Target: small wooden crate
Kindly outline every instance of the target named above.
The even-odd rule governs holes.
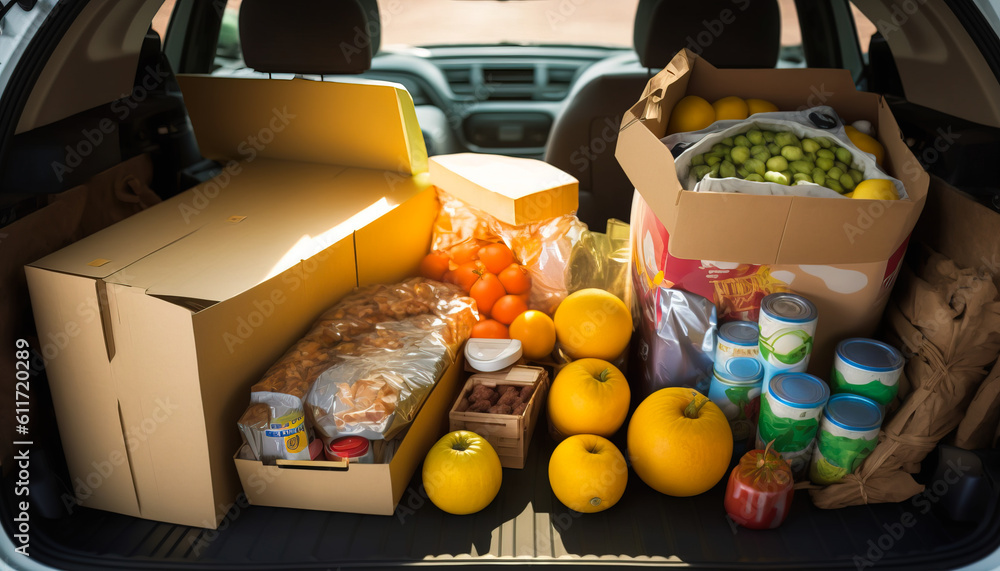
[[[526,458],[529,445],[541,410],[544,406],[549,381],[547,371],[541,367],[515,366],[508,370],[492,373],[476,373],[469,378],[449,414],[451,431],[460,430],[469,430],[482,436],[494,447],[500,458],[503,467],[514,468],[523,468]],[[490,386],[505,385],[534,385],[534,390],[523,413],[519,415],[494,414],[481,412],[469,412],[465,410],[468,406],[467,398],[477,384]]]

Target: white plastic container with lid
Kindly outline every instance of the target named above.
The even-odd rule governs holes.
[[[522,353],[521,341],[514,339],[499,339],[471,338],[466,342],[464,351],[467,362],[475,370],[481,372],[493,372],[502,370],[515,364],[521,359]]]

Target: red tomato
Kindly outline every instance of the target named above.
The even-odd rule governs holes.
[[[481,272],[478,262],[467,262],[458,266],[455,270],[451,270],[445,273],[444,277],[444,281],[459,285],[465,292],[469,292],[474,284],[479,280],[479,272]]]
[[[478,280],[474,283],[470,289],[470,296],[476,300],[479,312],[484,315],[489,315],[495,303],[506,294],[505,290],[496,275],[488,272],[483,272]]]
[[[420,263],[420,275],[433,280],[441,281],[446,273],[449,269],[449,263],[450,259],[447,254],[439,250],[435,250],[427,254]]]
[[[478,241],[470,238],[449,248],[448,252],[455,263],[460,265],[477,259],[478,253],[480,249],[480,245]]]
[[[518,295],[507,294],[499,298],[493,305],[490,311],[491,317],[503,324],[508,325],[513,322],[516,317],[528,310],[527,302]]]
[[[508,293],[513,294],[525,294],[529,292],[531,287],[531,278],[529,272],[526,267],[516,264],[510,264],[498,274],[498,277]]]
[[[765,450],[753,450],[745,454],[730,475],[725,493],[724,506],[730,517],[738,524],[751,529],[772,529],[778,527],[789,513],[794,490],[791,470],[788,463],[775,451],[768,446]]]
[[[482,338],[505,339],[509,339],[509,334],[507,326],[492,319],[483,319],[473,325],[470,336],[473,338]]]
[[[500,243],[494,243],[482,247],[478,252],[479,259],[483,262],[487,270],[493,273],[498,274],[510,265],[515,262],[514,256],[510,249],[505,245]]]

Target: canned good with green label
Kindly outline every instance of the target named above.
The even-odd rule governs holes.
[[[790,293],[774,293],[764,297],[761,303],[759,318],[759,357],[764,366],[764,378],[766,382],[775,375],[784,372],[801,372],[806,370],[813,346],[817,325],[818,312],[814,304],[802,296]]]
[[[781,453],[783,457],[790,461],[793,473],[798,477],[804,474],[819,425],[820,418],[829,396],[829,389],[825,382],[810,374],[796,372],[775,375],[766,386],[761,398],[756,443],[757,448],[763,449],[767,443],[773,441],[772,448]]]
[[[821,485],[836,483],[855,470],[876,446],[883,417],[881,409],[874,400],[860,395],[842,393],[830,397],[823,414],[816,446],[810,465],[809,477],[812,482]]]
[[[895,348],[885,343],[871,339],[851,338],[840,342],[837,347],[830,380],[830,388],[833,393],[848,393],[866,396],[884,407],[894,399],[898,390],[898,382],[905,362],[900,352]]]
[[[715,366],[723,371],[727,362],[731,359],[742,357],[758,358],[759,352],[759,327],[757,323],[750,321],[730,321],[722,325],[719,329],[717,345],[715,355]]]
[[[756,359],[748,357],[737,357],[727,361],[721,366],[716,363],[708,394],[709,398],[723,411],[729,421],[735,441],[744,441],[753,435],[758,415],[763,375],[763,367]]]

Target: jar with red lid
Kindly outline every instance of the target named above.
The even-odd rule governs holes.
[[[337,461],[346,459],[350,462],[363,463],[370,464],[374,463],[374,455],[369,441],[365,438],[358,436],[346,436],[333,440],[325,449],[326,460]]]

